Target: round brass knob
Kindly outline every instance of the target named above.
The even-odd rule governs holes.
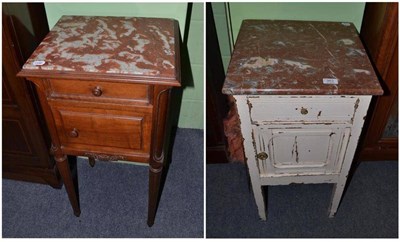
[[[92,89],[92,93],[94,96],[98,96],[97,97],[102,95],[102,90],[100,86],[96,86],[96,87]]]
[[[257,160],[258,159],[265,160],[268,158],[268,154],[264,152],[262,152],[256,155]]]
[[[304,115],[308,114],[308,110],[307,109],[302,107],[301,110],[301,114]]]
[[[76,128],[72,128],[74,129],[69,133],[70,137],[71,137],[75,138],[79,136],[79,133],[77,129]]]

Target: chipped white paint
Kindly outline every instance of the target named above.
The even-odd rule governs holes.
[[[346,184],[347,178],[353,159],[354,155],[362,129],[364,122],[364,118],[367,113],[371,98],[371,96],[358,96],[359,100],[358,107],[353,120],[353,124],[351,132],[351,136],[349,140],[346,153],[343,158],[343,165],[341,170],[338,176],[338,182],[334,186],[333,192],[332,194],[332,198],[329,210],[329,217],[333,217],[335,215],[342,197],[343,192]]]
[[[248,113],[249,113],[249,108],[247,104],[247,97],[243,95],[233,95],[236,101],[240,122],[242,134],[244,141],[244,151],[247,158],[247,165],[249,170],[252,188],[255,199],[258,209],[258,214],[262,220],[266,220],[266,215],[263,191],[261,185],[259,163],[258,165],[255,158],[256,154],[254,149],[253,142],[255,142],[252,137],[252,127]]]
[[[285,126],[286,127],[272,125],[268,126],[259,126],[253,127],[254,136],[256,140],[262,140],[262,142],[256,142],[256,152],[257,154],[266,150],[269,157],[265,160],[261,160],[263,169],[261,176],[273,176],[279,174],[289,175],[292,174],[316,174],[333,173],[338,172],[341,166],[341,162],[338,157],[346,150],[347,142],[349,138],[350,129],[338,124],[321,126],[320,124],[309,125]]]
[[[338,176],[336,175],[318,174],[312,175],[305,175],[303,174],[300,176],[296,174],[288,175],[289,174],[279,175],[279,174],[272,177],[273,176],[261,176],[261,184],[264,185],[289,185],[295,183],[313,184],[326,183],[337,183],[338,181]]]
[[[308,124],[324,122],[335,123],[350,123],[354,114],[354,106],[357,99],[351,98],[344,98],[336,99],[333,103],[331,99],[324,98],[323,96],[317,96],[314,98],[292,98],[289,96],[280,96],[280,98],[265,98],[257,96],[254,98],[249,96],[248,101],[252,107],[250,114],[250,117],[253,125],[277,123],[306,123]],[[307,110],[307,114],[305,115],[301,113],[302,108]],[[329,108],[329,112],[320,112],[321,110]]]
[[[362,127],[364,122],[363,118],[366,114],[370,102],[371,96],[302,96],[254,95],[250,96],[240,95],[234,95],[236,100],[241,123],[241,127],[244,140],[244,148],[255,198],[261,219],[266,220],[266,213],[261,185],[285,185],[293,183],[335,183],[328,217],[333,217],[339,205]],[[257,154],[264,154],[261,159]]]

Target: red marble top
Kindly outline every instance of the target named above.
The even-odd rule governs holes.
[[[22,75],[27,76],[44,74],[61,77],[79,73],[101,76],[105,74],[109,76],[149,78],[159,77],[174,80],[179,79],[179,51],[177,47],[179,43],[179,33],[177,21],[170,19],[123,17],[71,16],[62,16],[61,18],[23,66]]]
[[[289,21],[274,20],[243,20],[223,87],[223,94],[254,94],[303,95],[377,95],[383,94],[381,87],[358,35],[357,31],[352,23],[342,22]]]

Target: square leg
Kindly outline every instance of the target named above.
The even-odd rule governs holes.
[[[258,209],[258,213],[260,218],[265,221],[266,219],[266,209],[264,199],[265,199],[261,184],[254,184],[252,183],[253,192],[256,203]]]
[[[335,184],[334,185],[332,193],[332,197],[330,206],[328,211],[329,215],[329,218],[334,218],[341,200],[344,191],[345,183],[346,185],[346,180],[342,181],[339,180],[339,182]]]

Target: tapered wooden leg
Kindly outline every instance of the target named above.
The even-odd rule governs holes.
[[[161,179],[162,175],[162,168],[156,169],[155,169],[150,166],[149,173],[149,191],[148,212],[148,218],[147,223],[150,228],[154,223],[155,217],[156,214],[159,201],[159,196]]]
[[[62,154],[57,154],[59,155],[55,155],[56,164],[64,183],[69,199],[73,209],[74,213],[75,216],[79,217],[81,212],[80,209],[79,200],[77,179],[74,179],[71,172],[70,165],[69,167],[67,156]]]
[[[252,189],[253,187],[253,192],[256,203],[258,210],[259,218],[260,216],[261,220],[266,220],[266,211],[264,199],[264,195],[262,190],[262,186],[258,184],[257,185],[253,184]]]
[[[334,217],[336,213],[342,197],[346,182],[345,178],[344,181],[340,181],[336,184],[334,184],[332,195],[332,198],[329,210],[328,209],[329,217],[329,218],[333,218]]]
[[[150,228],[154,223],[160,196],[161,184],[162,177],[163,173],[164,163],[164,151],[167,117],[168,105],[170,93],[170,87],[154,86],[154,97],[153,122],[152,144],[151,147],[149,165],[149,189],[148,212],[148,218],[147,223]]]

